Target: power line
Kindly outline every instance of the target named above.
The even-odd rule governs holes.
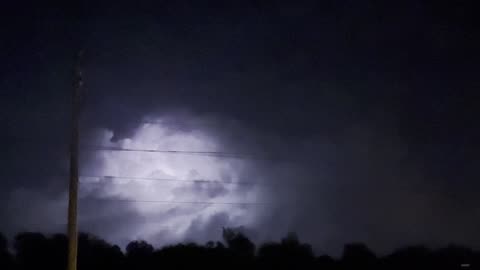
[[[227,152],[211,151],[200,151],[178,150],[172,150],[150,149],[142,149],[130,148],[126,148],[111,146],[102,146],[88,145],[84,145],[84,147],[95,150],[102,151],[112,151],[135,152],[146,152],[161,153],[184,154],[188,154],[211,155],[220,155],[235,156],[246,155],[248,154],[236,153]]]
[[[130,203],[149,203],[170,204],[183,204],[204,205],[238,205],[242,206],[259,205],[268,205],[268,203],[254,202],[217,202],[195,201],[175,201],[153,200],[145,200],[123,199],[107,199],[103,198],[101,199],[96,199],[94,200],[107,201],[119,202]]]
[[[250,181],[235,181],[231,182],[222,180],[206,180],[202,179],[194,180],[183,180],[172,178],[160,178],[138,177],[134,177],[116,176],[112,176],[106,175],[102,176],[86,175],[81,175],[82,178],[90,178],[114,180],[132,180],[145,181],[174,182],[197,183],[216,183],[236,185],[264,185],[264,183],[258,183]],[[87,181],[83,183],[88,183]]]
[[[248,160],[262,161],[291,162],[296,162],[293,160],[283,158],[279,158],[277,154],[276,158],[271,155],[262,155],[251,153],[237,153],[233,152],[211,151],[201,151],[179,150],[150,149],[132,148],[127,148],[111,146],[81,144],[80,143],[81,150],[96,151],[128,152],[158,153],[163,154],[170,154],[187,155],[208,157],[217,158],[226,158]],[[18,137],[19,142],[27,144],[37,144],[40,146],[45,146],[45,140],[40,139],[28,138],[22,138]],[[57,142],[51,141],[49,142],[53,144]],[[16,145],[18,142],[16,141]]]
[[[131,152],[141,152],[154,153],[177,154],[192,155],[209,156],[216,157],[235,158],[246,159],[255,158],[254,154],[238,153],[227,152],[211,151],[199,151],[177,150],[172,150],[150,149],[124,148],[112,146],[90,145],[82,145],[82,147],[89,150],[98,151],[108,151]]]

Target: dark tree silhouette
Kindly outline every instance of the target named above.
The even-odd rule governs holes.
[[[261,246],[258,252],[258,260],[260,268],[277,269],[311,269],[314,265],[314,257],[312,249],[310,245],[300,243],[296,234],[290,233],[279,243],[268,243]]]
[[[126,248],[126,253],[127,263],[126,265],[128,269],[152,269],[151,264],[152,254],[154,250],[153,246],[144,241],[133,241],[128,244]]]
[[[223,238],[227,244],[229,249],[237,255],[244,257],[253,257],[255,253],[255,246],[249,239],[236,229],[224,228],[223,231]]]
[[[18,234],[15,238],[14,247],[16,255],[17,267],[22,270],[25,269],[48,269],[51,267],[49,257],[49,251],[48,240],[43,234],[26,232]]]
[[[204,246],[193,243],[187,243],[168,246],[155,250],[153,246],[144,241],[133,241],[128,244],[124,255],[120,248],[94,236],[82,232],[79,237],[78,270],[125,270],[202,269],[216,270],[233,269],[254,269],[258,270],[269,269],[336,270],[365,269],[398,270],[411,269],[468,270],[479,269],[480,261],[480,254],[466,247],[451,245],[434,251],[422,246],[411,246],[395,250],[392,254],[378,258],[366,245],[357,243],[345,245],[342,257],[336,260],[326,255],[315,257],[310,245],[300,242],[297,236],[293,233],[289,234],[279,242],[266,243],[260,246],[256,253],[255,244],[237,229],[223,229],[222,235],[225,243],[219,242],[207,242]],[[67,237],[62,234],[48,236],[38,233],[21,233],[14,237],[13,245],[15,257],[10,254],[7,239],[0,233],[0,270],[28,270],[33,269],[64,270],[66,266],[67,250]]]
[[[343,268],[350,269],[357,267],[361,267],[363,269],[372,269],[378,267],[377,263],[376,256],[365,244],[359,243],[353,243],[349,244],[345,244],[343,252],[342,257],[342,262]]]
[[[337,269],[338,267],[338,263],[331,257],[327,255],[322,255],[318,257],[317,257],[315,261],[315,266],[316,264],[317,269]]]
[[[3,234],[0,233],[0,251],[7,251],[8,247],[8,242],[6,238]]]
[[[433,267],[432,263],[432,252],[427,248],[423,246],[411,246],[402,248],[395,251],[384,259],[386,267],[390,269],[428,269]]]
[[[50,269],[55,270],[64,270],[67,263],[67,257],[68,239],[66,235],[62,234],[56,234],[51,237],[48,240],[49,257],[51,260],[49,263]]]
[[[6,238],[3,234],[0,234],[0,269],[11,270],[13,267],[13,260],[12,256],[8,250],[8,242]]]
[[[132,258],[141,258],[139,259],[145,258],[149,256],[153,253],[154,249],[152,245],[151,245],[145,241],[133,241],[128,244],[126,248],[126,253],[127,257]]]
[[[432,259],[434,263],[434,267],[437,269],[451,269],[460,268],[462,264],[470,263],[474,262],[475,258],[473,250],[465,247],[454,245],[449,245],[448,247],[437,250],[433,255]]]
[[[223,260],[224,254],[222,254],[223,248],[217,250],[216,247],[209,248],[192,243],[187,244],[182,244],[165,247],[154,253],[154,265],[158,266],[162,266],[168,269],[193,269],[191,268],[205,269],[225,269],[225,265],[221,265],[220,261],[224,263],[228,261]]]
[[[124,263],[124,256],[121,250],[118,246],[113,246],[106,242],[92,235],[84,233],[80,233],[78,243],[78,270],[117,270],[121,268]]]
[[[255,245],[244,235],[237,229],[223,228],[222,232],[223,240],[227,243],[229,260],[230,262],[229,267],[235,269],[252,268],[255,254]]]

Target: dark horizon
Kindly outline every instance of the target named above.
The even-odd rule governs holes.
[[[480,250],[461,244],[452,242],[442,246],[434,246],[418,242],[407,245],[395,247],[391,250],[378,252],[371,249],[368,243],[354,241],[342,243],[342,251],[338,254],[332,254],[325,250],[315,251],[309,242],[299,238],[297,232],[289,232],[278,239],[255,243],[248,235],[248,230],[241,227],[237,228],[220,228],[218,231],[219,239],[202,242],[187,239],[183,241],[174,243],[161,243],[157,245],[150,243],[148,239],[140,238],[134,239],[123,245],[119,245],[114,243],[110,243],[98,235],[83,231],[78,232],[79,239],[96,241],[105,243],[125,254],[128,250],[128,246],[138,243],[144,243],[149,245],[155,250],[167,249],[176,246],[186,246],[193,245],[201,247],[213,247],[217,245],[228,247],[229,238],[226,238],[225,232],[229,232],[232,237],[235,236],[248,241],[254,251],[251,255],[256,255],[259,249],[263,246],[268,246],[276,244],[281,244],[290,241],[303,248],[306,253],[310,253],[314,257],[328,256],[335,260],[341,260],[346,248],[350,246],[361,246],[377,258],[388,257],[397,252],[412,248],[421,248],[430,252],[434,252],[450,248],[466,251],[480,255]],[[35,245],[32,241],[36,241],[40,239],[43,241],[51,241],[62,240],[64,245],[68,243],[68,235],[64,232],[53,232],[47,233],[31,231],[23,231],[16,233],[12,238],[7,237],[0,231],[0,252],[8,252],[10,256],[16,257],[19,247],[24,247],[28,248],[28,245]],[[65,248],[63,256],[67,254],[67,248]],[[20,244],[25,239],[26,245]]]
[[[388,269],[399,267],[442,267],[439,269],[478,269],[480,261],[480,250],[475,250],[469,247],[452,243],[445,246],[433,248],[419,243],[400,247],[385,253],[377,253],[371,250],[367,243],[355,242],[344,243],[342,253],[334,257],[326,252],[314,252],[311,245],[307,242],[301,240],[296,233],[290,232],[277,241],[269,241],[262,243],[254,243],[243,232],[243,228],[223,228],[220,232],[223,240],[200,243],[188,241],[160,246],[153,246],[145,239],[139,239],[133,240],[123,247],[109,243],[100,237],[84,232],[79,232],[79,264],[85,266],[85,260],[90,260],[94,263],[98,263],[103,260],[118,267],[126,263],[122,257],[136,257],[136,263],[145,264],[140,266],[144,267],[152,263],[150,257],[160,253],[176,250],[177,255],[192,256],[192,251],[201,252],[191,259],[203,259],[206,264],[226,256],[222,252],[231,253],[225,257],[235,258],[242,263],[253,263],[250,267],[269,267],[262,262],[274,263],[278,267],[283,268],[307,266],[311,268],[330,269],[347,269],[360,267],[372,267],[376,269]],[[0,233],[0,266],[9,266],[5,270],[16,269],[30,269],[26,266],[45,267],[37,265],[47,263],[62,269],[66,267],[60,264],[66,261],[68,236],[61,233],[45,234],[37,232],[21,232],[10,240]],[[173,263],[181,263],[177,257],[172,256]],[[109,256],[100,258],[108,253],[111,255],[115,254],[116,258]],[[288,267],[281,263],[294,263]],[[207,256],[208,249],[214,253]],[[193,266],[193,262],[186,262]],[[49,256],[50,260],[44,260]]]

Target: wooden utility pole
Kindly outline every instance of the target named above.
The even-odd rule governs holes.
[[[78,183],[78,177],[79,168],[78,170],[79,140],[79,119],[81,99],[82,94],[81,91],[83,83],[82,77],[81,64],[82,52],[79,53],[75,70],[75,77],[72,101],[72,120],[70,150],[70,169],[69,192],[68,219],[68,236],[69,240],[68,247],[68,266],[67,270],[77,270],[77,250],[78,246],[77,217]]]

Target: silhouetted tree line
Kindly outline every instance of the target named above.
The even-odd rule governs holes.
[[[124,252],[118,247],[89,234],[81,233],[79,237],[78,270],[135,270],[186,269],[295,269],[333,269],[337,270],[358,269],[392,269],[396,270],[419,269],[479,269],[480,261],[480,253],[465,247],[451,245],[445,248],[434,250],[421,246],[412,246],[399,249],[389,255],[381,257],[376,256],[366,245],[360,243],[346,244],[340,258],[335,259],[327,255],[315,256],[310,245],[300,242],[295,234],[291,233],[279,242],[264,243],[258,247],[237,229],[223,229],[223,242],[209,242],[204,245],[200,245],[193,243],[172,245],[157,249],[145,241],[134,241],[129,243]],[[43,269],[56,270],[65,270],[67,262],[67,237],[62,234],[47,236],[40,233],[29,233],[18,233],[10,247],[5,237],[0,234],[0,269],[11,270]]]

